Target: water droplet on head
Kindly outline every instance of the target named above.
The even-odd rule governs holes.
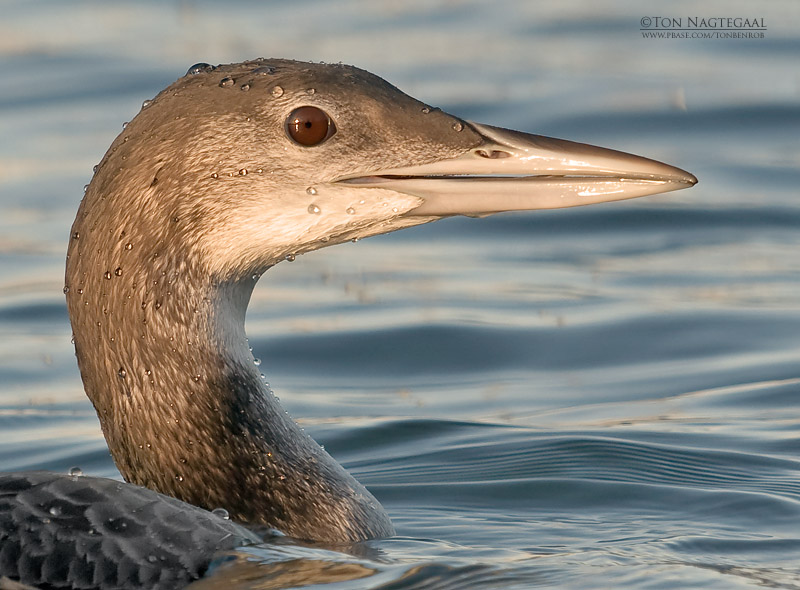
[[[261,359],[257,358],[254,358],[253,361],[255,366],[260,366],[262,362]]]
[[[132,250],[132,243],[128,243],[125,245],[125,249],[128,250]]]
[[[83,192],[86,193],[89,187],[89,184],[85,184],[83,188]]]
[[[125,369],[121,367],[118,371],[118,375],[120,377],[118,378],[125,379],[127,375],[127,371]]]
[[[240,86],[240,89],[243,91],[248,91],[250,88],[250,84],[245,83]]]
[[[76,240],[80,238],[80,233],[76,231],[72,234],[72,238]]]
[[[148,100],[143,101],[142,105],[142,109],[144,109],[148,107],[153,104],[153,100],[152,99],[148,99]]]
[[[275,68],[271,66],[262,66],[253,70],[250,74],[257,75],[269,75],[274,74]]]
[[[422,113],[425,114],[429,114],[431,110],[428,106],[422,108]]]
[[[463,124],[459,121],[455,121],[457,122],[453,123],[452,128],[457,132],[459,132],[463,130]]]
[[[215,179],[219,178],[219,174],[215,172],[211,174],[211,178]]]
[[[295,261],[296,258],[295,254],[291,253],[285,256],[285,260],[289,262],[291,262]]]
[[[234,85],[235,81],[233,78],[229,77],[225,77],[219,82],[219,86],[222,87],[230,87]]]
[[[96,173],[99,167],[99,165],[94,165],[92,169],[93,173]]]
[[[307,194],[312,195],[316,195],[318,192],[316,188],[314,187],[310,187],[306,189]]]
[[[72,467],[68,472],[69,476],[75,478],[83,476],[82,468],[78,467]]]
[[[179,474],[175,476],[175,480],[179,482],[183,482],[184,480],[183,476]]]
[[[122,123],[122,129],[125,129],[129,124],[129,122],[127,121]]]
[[[55,505],[50,507],[48,511],[51,516],[57,517],[61,515],[62,513],[62,509],[59,505]]]
[[[225,520],[230,520],[230,516],[227,510],[223,508],[217,508],[211,511],[213,512],[211,513],[218,517]]]
[[[356,214],[354,213],[356,212],[355,209],[353,207],[349,207],[346,209],[346,213],[350,215]]]
[[[70,291],[69,287],[65,285],[63,288],[63,293],[66,294]]]
[[[241,176],[243,176],[247,174],[248,172],[246,168],[241,168],[243,169],[239,169],[238,174]]]
[[[120,276],[122,275],[122,271],[121,267],[117,267],[114,272],[114,273],[116,276]]]
[[[106,271],[103,276],[104,276],[105,279],[110,280],[112,276],[112,275],[110,271]]]
[[[307,209],[310,214],[315,214],[320,215],[321,211],[320,207],[315,204],[310,204]]]
[[[317,92],[316,91],[314,88],[310,88],[306,90],[306,93],[309,95],[313,95]]]
[[[270,91],[273,97],[279,97],[283,95],[284,94],[284,90],[279,86],[274,86]]]
[[[193,65],[188,69],[186,75],[195,75],[212,71],[217,68],[207,63],[200,62]]]

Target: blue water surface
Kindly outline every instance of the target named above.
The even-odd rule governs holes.
[[[396,524],[399,536],[340,551],[279,540],[243,550],[220,563],[197,588],[721,588],[800,588],[800,54],[800,4],[792,0],[735,5],[724,1],[633,2],[317,1],[274,2],[5,0],[0,21],[0,325],[0,470],[67,470],[77,464],[87,473],[119,478],[75,366],[63,294],[63,263],[69,227],[93,166],[139,106],[197,62],[225,63],[263,56],[350,63],[372,70],[416,97],[467,119],[631,151],[686,168],[701,180],[693,190],[586,208],[454,219],[309,254],[271,270],[260,282],[248,312],[248,334],[264,373],[290,413],[381,500]],[[763,17],[767,30],[763,39],[643,39],[642,16]]]

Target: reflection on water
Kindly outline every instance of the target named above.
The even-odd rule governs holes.
[[[88,473],[118,477],[77,374],[61,287],[66,236],[91,168],[141,103],[198,61],[225,62],[266,55],[355,63],[382,75],[406,91],[466,118],[632,151],[687,168],[701,179],[693,190],[583,209],[451,220],[304,256],[270,271],[255,292],[248,318],[249,337],[265,373],[291,413],[385,503],[401,536],[344,550],[275,540],[221,559],[200,588],[280,588],[313,584],[338,588],[799,587],[800,414],[797,409],[800,381],[799,221],[800,119],[797,76],[796,2],[775,0],[751,7],[769,28],[765,40],[644,40],[637,35],[641,16],[667,14],[663,3],[531,3],[419,2],[325,3],[308,0],[287,5],[207,2],[80,4],[11,2],[4,6],[0,52],[6,63],[0,106],[0,470],[67,469],[78,464]],[[670,3],[670,15],[734,16],[728,3]],[[297,11],[310,15],[298,34]]]

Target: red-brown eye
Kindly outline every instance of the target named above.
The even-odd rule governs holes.
[[[336,133],[336,126],[328,114],[316,107],[310,106],[304,106],[296,109],[289,115],[286,124],[287,133],[292,140],[302,146],[315,146],[320,144]]]

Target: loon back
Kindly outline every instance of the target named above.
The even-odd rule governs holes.
[[[0,474],[0,575],[32,585],[53,588],[146,588],[170,590],[180,587],[203,576],[214,553],[259,541],[257,536],[241,526],[214,514],[144,488],[103,478],[81,477],[43,472]]]

